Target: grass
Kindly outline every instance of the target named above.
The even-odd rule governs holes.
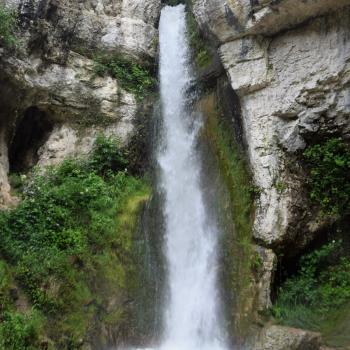
[[[17,41],[15,34],[15,31],[17,27],[17,17],[16,13],[7,9],[1,5],[0,6],[0,44],[4,45],[6,47],[11,47],[16,45]]]
[[[58,167],[49,168],[45,173],[41,171],[35,173],[24,181],[21,202],[16,209],[0,212],[0,222],[2,229],[0,233],[0,253],[3,258],[1,271],[7,276],[0,285],[1,307],[6,316],[0,324],[0,344],[6,342],[6,349],[36,349],[36,341],[42,340],[43,334],[50,339],[53,349],[77,349],[97,327],[96,317],[104,310],[109,309],[108,313],[123,315],[120,319],[127,323],[129,310],[124,301],[131,297],[128,293],[128,279],[135,278],[133,274],[133,236],[140,209],[149,196],[149,187],[143,179],[134,177],[127,172],[127,156],[119,149],[117,141],[111,138],[98,137],[94,149],[89,159],[75,160],[68,160]],[[33,311],[27,315],[17,311],[10,290],[14,284],[24,292]],[[6,331],[17,323],[20,334],[13,339],[8,337]],[[114,299],[114,306],[110,310],[109,303]],[[30,331],[22,328],[31,325]],[[16,342],[23,338],[22,344]],[[125,325],[126,333],[129,328]],[[117,323],[116,328],[122,326]]]

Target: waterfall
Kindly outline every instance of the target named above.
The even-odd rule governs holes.
[[[165,244],[165,254],[168,265],[168,295],[164,312],[164,332],[160,349],[165,350],[207,350],[225,349],[220,324],[218,305],[218,296],[216,284],[217,260],[216,256],[218,232],[215,224],[209,218],[204,201],[204,194],[200,184],[201,166],[197,148],[198,138],[201,122],[199,117],[193,118],[189,107],[187,90],[192,80],[189,49],[186,33],[186,21],[185,6],[181,5],[174,7],[165,7],[162,11],[160,23],[160,86],[163,130],[157,157],[160,170],[159,185],[164,195],[164,205],[163,210],[166,231]]]

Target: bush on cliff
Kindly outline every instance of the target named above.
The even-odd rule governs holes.
[[[139,97],[145,96],[148,92],[153,91],[156,85],[156,79],[152,75],[150,69],[144,67],[137,63],[122,57],[115,57],[113,58],[101,56],[97,56],[95,59],[95,65],[94,69],[96,74],[101,76],[108,74],[117,79],[121,87],[127,91],[132,93]]]
[[[350,205],[350,148],[340,138],[331,138],[325,142],[308,147],[304,153],[304,155],[310,175],[308,181],[310,192],[310,198],[319,204],[324,214],[331,215],[340,216],[349,211]]]
[[[113,294],[126,297],[128,285],[127,273],[133,269],[132,251],[133,225],[125,226],[125,217],[130,217],[134,222],[137,218],[134,212],[139,209],[128,205],[129,201],[142,203],[134,198],[146,200],[149,189],[143,180],[131,176],[125,168],[127,164],[125,156],[114,139],[98,137],[93,153],[88,160],[68,160],[58,167],[35,173],[25,182],[22,202],[15,209],[0,212],[0,254],[8,266],[6,270],[11,281],[0,291],[1,311],[5,316],[0,319],[0,344],[6,344],[6,349],[34,349],[39,338],[44,332],[58,349],[77,349],[87,333],[93,331],[97,315],[107,308],[108,300]],[[34,311],[28,310],[27,314],[17,312],[11,292],[15,283],[25,294]],[[112,312],[118,312],[120,324],[126,318],[127,311],[119,301]],[[8,337],[8,331],[15,323],[19,336]],[[36,321],[41,318],[41,323]]]
[[[333,313],[340,309],[345,304],[350,301],[350,259],[346,254],[342,241],[333,241],[306,255],[301,258],[299,267],[296,275],[287,279],[278,291],[277,298],[273,308],[273,313],[279,322],[287,325],[321,331]]]
[[[17,17],[15,13],[7,9],[0,5],[0,44],[2,44],[7,47],[15,45],[16,41],[16,38],[14,33],[17,25]]]

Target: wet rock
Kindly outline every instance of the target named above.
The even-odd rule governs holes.
[[[257,311],[262,312],[268,310],[272,305],[271,299],[272,289],[272,284],[274,273],[276,269],[277,263],[277,258],[275,254],[271,249],[267,249],[256,245],[255,250],[258,255],[257,267],[258,275],[256,287],[257,293],[257,301],[256,305]]]
[[[321,342],[321,337],[319,333],[305,331],[298,329],[286,327],[272,325],[264,328],[261,332],[258,338],[255,343],[251,348],[251,350],[320,350]]]
[[[257,201],[254,228],[254,237],[262,245],[283,253],[289,244],[293,244],[293,250],[288,249],[287,254],[296,254],[311,241],[320,230],[332,222],[330,218],[321,218],[316,208],[312,208],[305,185],[306,175],[303,170],[301,155],[306,146],[318,140],[335,135],[340,136],[348,141],[350,137],[350,92],[349,88],[350,68],[349,8],[342,8],[350,2],[339,0],[331,2],[321,0],[315,1],[219,1],[195,0],[194,13],[203,30],[215,38],[220,56],[232,87],[239,97],[241,116],[248,156],[255,183],[261,191]]]

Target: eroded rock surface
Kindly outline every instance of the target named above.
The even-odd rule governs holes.
[[[322,216],[316,204],[311,203],[307,187],[307,176],[302,154],[306,147],[332,137],[340,137],[349,144],[350,137],[350,0],[281,0],[277,1],[263,0],[193,0],[193,12],[202,31],[217,49],[231,86],[238,97],[236,108],[242,109],[236,115],[243,128],[243,139],[254,182],[257,187],[256,206],[253,231],[254,239],[260,246],[257,250],[261,256],[262,268],[257,278],[257,309],[262,312],[271,306],[271,285],[274,281],[275,252],[280,256],[291,257],[296,256],[332,224],[335,218]],[[265,350],[320,349],[320,340],[318,335],[284,327],[267,326],[253,349]]]
[[[1,0],[0,4],[18,12],[20,24],[18,33],[19,42],[16,48],[0,48],[0,101],[2,108],[0,112],[1,146],[0,161],[0,204],[6,205],[12,202],[7,176],[11,165],[10,161],[15,135],[22,127],[21,123],[29,111],[36,110],[32,124],[44,118],[50,127],[40,132],[40,140],[28,141],[28,149],[33,148],[28,167],[38,163],[42,165],[55,164],[67,156],[88,153],[98,132],[117,135],[123,143],[128,143],[135,132],[135,122],[140,113],[140,100],[133,94],[124,90],[119,81],[109,76],[99,77],[95,71],[94,56],[111,57],[122,56],[132,61],[151,67],[157,54],[158,31],[156,27],[160,14],[161,0],[95,0],[89,1],[57,0]],[[25,135],[26,139],[38,137],[38,133],[34,130],[31,135]]]
[[[252,6],[250,1],[215,1],[195,0],[194,12],[199,23],[207,34],[217,39],[219,54],[232,86],[240,98],[243,125],[250,163],[256,185],[262,190],[258,200],[254,229],[254,237],[264,245],[283,251],[293,241],[293,254],[304,247],[329,220],[319,219],[316,209],[312,210],[304,188],[305,178],[299,163],[300,154],[315,136],[319,139],[328,135],[336,135],[348,140],[350,128],[349,79],[350,40],[349,31],[350,16],[349,1],[255,1]]]
[[[319,333],[309,332],[298,329],[287,327],[277,326],[271,325],[273,326],[268,326],[263,329],[256,342],[252,347],[251,350],[319,350],[321,345],[321,338]]]

